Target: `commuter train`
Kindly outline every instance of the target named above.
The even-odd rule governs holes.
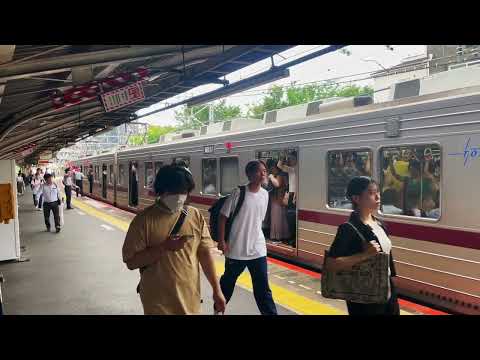
[[[256,158],[264,159],[272,166],[285,164],[290,166],[288,191],[294,190],[296,200],[290,199],[282,221],[293,222],[294,229],[290,228],[290,241],[267,241],[268,254],[321,270],[324,252],[332,243],[338,226],[348,218],[350,204],[345,197],[345,188],[350,176],[368,175],[376,179],[385,198],[379,216],[387,224],[391,237],[398,276],[395,280],[400,294],[456,313],[480,314],[480,212],[480,192],[478,188],[480,177],[480,85],[471,87],[397,99],[375,104],[370,97],[323,100],[264,113],[263,119],[237,119],[205,126],[198,130],[165,136],[156,144],[106,153],[71,162],[86,174],[91,168],[94,176],[92,193],[89,194],[89,180],[84,178],[84,192],[92,197],[129,211],[137,212],[154,203],[155,197],[151,189],[155,174],[161,166],[181,161],[187,165],[194,176],[196,187],[189,198],[190,204],[199,208],[208,222],[208,209],[219,196],[226,195],[236,186],[247,181],[244,171],[247,162]],[[267,225],[264,233],[269,237]]]

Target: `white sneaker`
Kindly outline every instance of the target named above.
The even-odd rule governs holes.
[[[43,209],[37,208],[36,209],[37,211],[41,211]]]

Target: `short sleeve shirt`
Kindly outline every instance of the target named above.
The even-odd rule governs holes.
[[[161,256],[160,260],[146,268],[141,275],[140,288],[140,294],[145,314],[173,315],[199,314],[201,310],[200,273],[199,259],[198,255],[200,251],[208,251],[215,246],[208,229],[208,225],[198,209],[188,206],[188,213],[178,235],[192,235],[193,239],[187,241],[183,249],[178,251],[165,251]],[[132,258],[135,254],[165,241],[173,228],[180,214],[180,211],[172,214],[167,211],[165,206],[160,202],[147,208],[135,217],[128,230],[123,246],[122,253],[124,262]]]
[[[225,257],[238,260],[251,260],[266,256],[267,252],[265,238],[262,229],[262,223],[265,217],[268,206],[268,192],[262,188],[257,192],[250,192],[248,186],[246,188],[245,199],[239,212],[233,222],[229,236],[229,251]],[[233,212],[239,199],[240,189],[236,188],[225,202],[220,212],[228,218]]]

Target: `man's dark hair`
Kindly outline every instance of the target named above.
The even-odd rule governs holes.
[[[154,184],[154,189],[157,195],[163,194],[167,192],[172,193],[190,193],[194,189],[195,185],[191,172],[186,168],[181,166],[171,165],[166,165],[159,169],[156,176]]]
[[[253,175],[259,168],[262,164],[267,170],[267,166],[263,160],[252,160],[246,165],[245,170],[246,175],[250,180],[251,175]]]
[[[47,181],[50,177],[51,179],[52,175],[48,173],[44,175],[44,180]]]

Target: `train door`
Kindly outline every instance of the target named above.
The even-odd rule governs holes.
[[[138,205],[138,163],[136,162],[129,162],[129,205],[133,207],[139,206]]]
[[[87,176],[89,183],[89,193],[92,194],[93,192],[94,174],[94,172],[93,165],[90,165],[88,170],[88,174]]]
[[[102,166],[102,196],[103,198],[107,198],[107,166],[108,165],[104,164]]]
[[[269,195],[269,204],[263,230],[268,243],[292,249],[297,247],[297,207],[298,165],[297,161],[298,157],[298,150],[294,148],[282,149],[256,152],[256,158],[265,161],[269,177],[267,188]]]

